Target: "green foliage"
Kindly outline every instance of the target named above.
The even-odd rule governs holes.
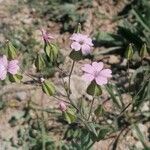
[[[122,19],[119,25],[118,24],[118,29],[117,34],[111,33],[101,32],[97,32],[95,36],[96,40],[95,39],[96,45],[96,46],[103,45],[108,46],[106,47],[111,47],[112,51],[118,51],[123,52],[119,50],[121,50],[125,51],[126,47],[131,43],[133,43],[139,52],[144,42],[147,46],[147,51],[150,52],[150,29],[150,14],[149,12],[150,8],[150,4],[148,0],[142,0],[140,1],[136,1],[136,4],[133,4],[127,14],[123,14],[127,16],[127,17]],[[112,48],[113,46],[113,50]]]
[[[35,64],[37,71],[41,71],[45,66],[45,64],[46,66],[45,61],[42,54],[37,54],[37,57],[35,61]]]
[[[101,87],[94,82],[91,82],[87,89],[87,93],[90,95],[94,96],[98,96],[102,94],[102,92]]]
[[[63,115],[66,121],[70,124],[76,121],[77,118],[74,110],[72,109],[67,109],[64,113],[63,111]]]
[[[140,129],[137,124],[133,124],[133,128],[135,131],[138,137],[138,138],[141,142],[144,148],[145,149],[149,149],[148,145],[144,142],[146,141],[144,136],[142,132],[141,133]]]
[[[23,76],[19,74],[14,74],[16,75],[9,74],[9,81],[11,82],[15,82],[20,83],[23,77]]]
[[[78,61],[83,59],[83,56],[81,51],[76,51],[72,50],[69,56],[70,56],[71,59],[75,61]]]
[[[77,10],[82,6],[83,7],[91,7],[92,3],[92,1],[90,0],[64,0],[45,0],[42,2],[41,2],[34,0],[28,0],[28,2],[27,2],[30,6],[31,7],[35,9],[39,15],[40,16],[44,16],[48,19],[56,22],[60,22],[62,25],[62,32],[67,31],[73,31],[78,22],[79,23],[83,24],[86,20],[87,16],[85,12],[83,13],[79,13],[81,12]]]
[[[66,138],[69,142],[69,144],[65,144],[71,149],[75,149],[80,150],[80,149],[85,150],[91,150],[93,145],[96,141],[98,141],[102,139],[106,136],[109,131],[110,133],[110,129],[106,127],[106,128],[101,127],[99,128],[100,127],[96,128],[99,129],[97,137],[93,134],[94,133],[84,128],[80,127],[80,128],[77,126],[70,126],[66,132],[65,135],[65,140]]]
[[[55,91],[55,87],[54,87],[53,83],[47,80],[45,80],[42,84],[42,88],[44,93],[45,93],[49,96],[50,96],[54,95]]]
[[[8,59],[13,60],[11,59],[16,59],[17,55],[17,51],[15,47],[13,46],[11,42],[8,41],[7,44],[7,49]]]
[[[55,63],[57,61],[58,55],[59,49],[58,51],[58,46],[56,44],[50,43],[45,43],[44,50],[46,54],[48,59],[51,63]]]

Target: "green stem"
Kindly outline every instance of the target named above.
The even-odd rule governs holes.
[[[75,62],[76,61],[73,61],[71,69],[69,76],[68,85],[68,92],[70,96],[71,89],[70,88],[71,76],[74,68]]]
[[[46,132],[45,131],[45,118],[43,110],[41,113],[42,119],[41,117],[42,120],[40,126],[41,124],[40,128],[41,126],[42,140],[42,150],[46,150],[45,146],[46,148],[45,136]],[[44,97],[44,93],[42,91],[41,102],[42,109],[44,109],[43,104],[44,106],[43,101]]]
[[[88,120],[89,120],[91,115],[94,102],[95,98],[93,96],[92,103],[91,104],[89,113],[87,121]]]
[[[131,85],[130,81],[129,68],[129,59],[127,63],[127,67],[128,79],[129,85],[128,92],[130,95],[130,89]]]

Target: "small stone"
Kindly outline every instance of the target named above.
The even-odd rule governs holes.
[[[21,92],[17,92],[16,95],[16,99],[20,101],[26,100],[27,98],[27,93],[23,91]]]
[[[108,62],[111,64],[116,64],[120,63],[120,59],[119,56],[111,55]]]
[[[121,62],[120,66],[125,67],[127,66],[127,59],[123,59],[122,64]]]

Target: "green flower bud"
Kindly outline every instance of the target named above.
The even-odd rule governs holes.
[[[44,80],[42,83],[42,88],[43,92],[47,94],[49,96],[51,96],[55,94],[55,88],[53,83],[47,80]]]
[[[129,45],[126,50],[125,53],[125,57],[128,59],[126,60],[131,60],[133,56],[134,51],[133,50],[132,44],[129,44]]]
[[[41,71],[46,65],[43,57],[42,54],[37,54],[36,61],[35,59],[35,64],[37,71]]]

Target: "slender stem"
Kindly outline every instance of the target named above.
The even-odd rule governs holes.
[[[95,98],[93,96],[92,103],[91,104],[89,113],[87,121],[88,120],[89,120],[91,115],[94,102]]]
[[[69,90],[68,88],[69,95],[71,91],[70,86],[71,76],[74,68],[75,62],[76,61],[73,61],[72,66],[70,71],[68,83],[68,86]]]
[[[64,101],[62,102],[70,104],[70,102],[66,101],[61,99],[56,96],[52,96],[57,100],[60,101]]]
[[[130,103],[122,110],[117,118],[119,118],[122,114],[122,113],[126,111],[126,109],[133,103]]]
[[[42,137],[42,150],[45,150],[46,145],[45,138],[45,131],[46,133],[45,128],[45,118],[43,110],[41,113],[42,119],[41,117],[42,121],[41,123],[42,123],[41,127]],[[44,103],[43,102],[44,98],[44,94],[42,91],[41,102],[42,109],[44,109]]]
[[[129,84],[128,93],[130,93],[130,88],[131,84],[130,81],[129,68],[129,59],[127,63],[127,68],[128,80]]]
[[[117,148],[118,141],[120,137],[123,132],[127,127],[124,127],[119,133],[116,138],[113,144],[112,150],[116,150]]]

